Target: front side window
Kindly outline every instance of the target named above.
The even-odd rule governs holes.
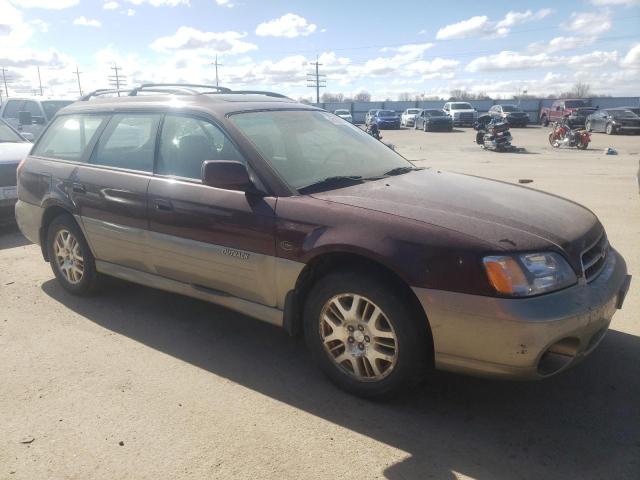
[[[161,115],[155,114],[118,114],[113,116],[101,137],[89,162],[93,164],[149,172],[153,170],[156,134]]]
[[[57,118],[51,126],[46,131],[34,149],[33,155],[64,159],[77,161],[82,159],[86,147],[90,144],[99,128],[106,119],[107,115],[66,115]]]
[[[450,106],[455,110],[464,110],[473,109],[473,107],[468,103],[454,103]]]
[[[396,168],[412,166],[409,162],[382,143],[351,124],[325,112],[306,110],[301,111],[272,111],[239,113],[231,116],[231,120],[289,185],[297,190],[332,176],[356,176],[364,178],[378,177]]]
[[[167,115],[164,121],[161,134],[159,154],[155,173],[162,175],[168,175],[200,180],[202,165],[205,160],[227,160],[244,161],[242,157],[234,145],[218,127],[205,120],[185,116]]]
[[[24,102],[16,100],[9,100],[7,103],[3,113],[3,118],[12,118],[17,119],[21,104]]]

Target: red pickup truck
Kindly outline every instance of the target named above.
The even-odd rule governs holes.
[[[540,113],[540,123],[546,127],[551,122],[557,122],[566,117],[571,128],[579,126],[584,127],[586,118],[590,114],[594,112],[596,108],[589,106],[587,101],[580,99],[560,99],[554,101],[550,107],[542,107]]]

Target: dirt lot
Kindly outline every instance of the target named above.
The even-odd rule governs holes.
[[[275,328],[201,302],[116,281],[110,282],[100,295],[89,299],[72,298],[58,286],[38,250],[10,226],[0,231],[0,479],[161,479],[166,478],[275,479],[376,478],[401,479],[570,479],[640,479],[640,276],[633,283],[624,309],[616,315],[602,346],[580,366],[555,378],[535,383],[496,382],[437,373],[426,386],[392,402],[370,403],[336,390],[311,364],[302,345]],[[479,150],[469,129],[437,134],[410,130],[383,131],[384,140],[394,143],[403,155],[434,167],[508,180],[532,179],[530,186],[569,197],[588,206],[601,218],[615,247],[626,257],[630,272],[640,274],[640,206],[636,176],[640,154],[640,136],[596,136],[589,151],[553,150],[546,141],[546,128],[513,129],[514,143],[526,149],[526,153],[498,154]],[[617,147],[619,156],[603,156],[605,146]]]

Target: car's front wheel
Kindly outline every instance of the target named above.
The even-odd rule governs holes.
[[[47,245],[48,257],[54,274],[62,286],[71,293],[78,295],[84,295],[89,293],[94,289],[98,275],[96,271],[94,258],[80,229],[74,220],[70,215],[62,215],[55,218],[48,227],[47,236]]]
[[[406,298],[395,286],[377,279],[373,276],[351,272],[331,274],[320,280],[311,291],[306,303],[304,315],[306,343],[314,359],[333,382],[343,389],[360,396],[371,397],[385,396],[417,383],[425,372],[431,346],[426,325],[420,325],[421,317],[414,312]]]
[[[615,133],[615,130],[612,124],[610,123],[609,122],[606,126],[606,127],[605,131],[607,135],[611,135]]]

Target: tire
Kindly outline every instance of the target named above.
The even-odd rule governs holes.
[[[383,281],[374,275],[351,271],[331,273],[319,280],[308,295],[304,310],[304,328],[306,344],[315,362],[333,383],[342,389],[356,395],[369,398],[385,397],[402,391],[419,382],[427,371],[432,343],[422,317],[412,310],[410,300],[393,284]],[[381,312],[375,322],[372,315],[376,312]],[[362,310],[355,308],[354,299],[359,299],[357,304]],[[326,340],[335,335],[335,340]],[[339,364],[336,359],[344,358]],[[339,303],[343,308],[334,307]]]
[[[559,143],[557,143],[554,139],[554,134],[552,131],[550,134],[549,132],[549,137],[548,137],[550,145],[555,148],[559,148]]]
[[[54,274],[64,289],[75,295],[89,295],[95,288],[99,277],[95,267],[95,260],[91,252],[82,232],[71,215],[60,215],[52,220],[47,230],[46,245],[49,261]],[[63,268],[64,264],[68,268]]]
[[[609,135],[615,134],[616,132],[612,124],[610,123],[609,123],[606,125],[605,132],[608,136]]]
[[[585,124],[585,128],[588,132],[592,132],[592,126],[590,121],[587,121]]]
[[[418,121],[414,122],[414,130],[418,130],[418,127],[417,122]]]
[[[582,150],[586,150],[588,146],[588,143],[579,142],[576,146],[578,150],[579,149]]]
[[[426,132],[430,131],[430,129],[428,127],[426,122],[424,122],[423,125],[423,131]]]
[[[546,115],[543,115],[541,118],[541,124],[546,127],[549,125],[549,121]]]

